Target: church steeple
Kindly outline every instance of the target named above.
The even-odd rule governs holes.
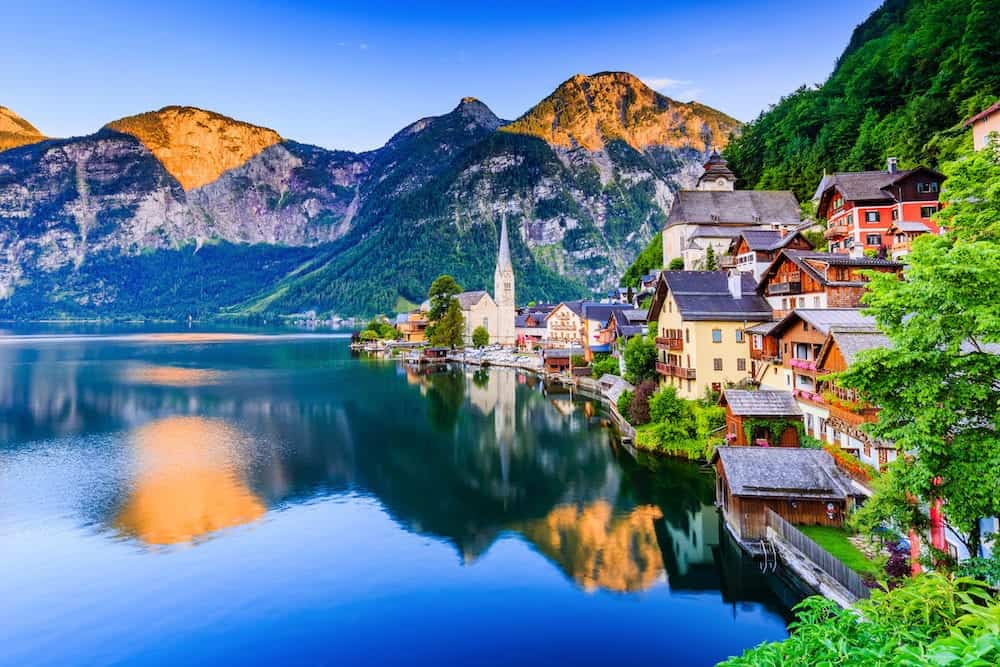
[[[497,263],[497,268],[512,268],[510,254],[506,217],[504,215],[502,222]]]
[[[498,249],[497,262],[495,271],[494,298],[498,311],[497,342],[503,345],[512,345],[516,344],[515,325],[515,288],[506,217],[502,218]]]

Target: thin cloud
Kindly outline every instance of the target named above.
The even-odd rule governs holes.
[[[665,90],[682,86],[690,85],[692,82],[687,80],[683,80],[667,77],[643,77],[642,80],[646,85],[655,90]]]
[[[671,94],[675,98],[682,101],[690,101],[697,100],[702,97],[705,89],[692,87],[677,91]]]

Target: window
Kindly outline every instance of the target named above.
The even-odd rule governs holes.
[[[866,222],[880,222],[880,213],[877,211],[867,211],[865,214],[865,218]]]
[[[837,196],[833,201],[833,205],[834,209],[838,209],[842,208],[844,204],[844,200],[842,196]]]
[[[845,220],[845,224],[848,226],[853,226],[854,224],[854,218],[853,213],[851,213],[846,216]]]
[[[713,329],[711,333],[713,343],[722,343],[722,333],[721,329]]]
[[[685,341],[686,343],[690,343],[690,331],[689,329],[685,329]]]
[[[786,374],[785,377],[786,382],[786,386],[791,386],[791,376],[790,374]]]
[[[746,358],[737,358],[737,370],[741,372],[746,372]]]
[[[899,216],[899,212],[897,208],[893,208],[891,212],[891,219],[894,221],[898,220]]]
[[[930,183],[917,183],[917,192],[921,194],[935,193],[938,192],[938,185],[935,181]]]
[[[744,341],[744,334],[743,330],[739,329],[737,329],[735,333],[735,339],[737,343],[743,343]]]
[[[813,304],[812,304],[814,308],[820,308],[821,306],[820,302],[821,300],[819,296],[814,296],[812,297],[813,301]]]
[[[873,234],[866,234],[866,245],[873,246],[880,246],[882,242],[881,234],[875,233]]]
[[[721,392],[722,386],[721,388],[721,383],[712,383],[711,385],[712,391],[717,393]]]
[[[922,218],[929,218],[937,212],[937,206],[922,206],[920,210]]]
[[[713,358],[713,367],[715,371],[723,371],[723,358]]]

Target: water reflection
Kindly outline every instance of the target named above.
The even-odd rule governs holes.
[[[152,422],[135,430],[128,435],[133,454],[134,479],[128,496],[111,522],[115,529],[151,545],[166,545],[193,541],[219,530],[251,522],[261,517],[265,511],[263,503],[248,487],[242,473],[247,438],[225,422],[197,417],[172,417]]]
[[[0,456],[23,457],[34,467],[52,466],[51,448],[80,446],[99,435],[121,445],[125,482],[78,502],[79,512],[147,545],[193,542],[257,520],[269,510],[355,493],[371,496],[404,529],[451,545],[461,562],[473,565],[504,535],[514,535],[553,564],[581,589],[630,593],[663,586],[673,590],[738,590],[728,583],[740,560],[720,556],[720,529],[712,501],[712,473],[689,464],[641,457],[637,460],[617,450],[609,432],[600,426],[599,405],[547,391],[534,376],[504,369],[407,368],[385,363],[358,364],[340,341],[285,343],[258,341],[183,346],[172,344],[79,343],[61,346],[0,346]],[[742,585],[741,599],[773,601],[762,588]]]
[[[612,506],[607,501],[597,501],[583,507],[565,505],[554,508],[545,519],[523,526],[520,531],[544,554],[554,561],[585,590],[592,591],[600,588],[618,592],[644,591],[656,583],[665,581],[664,565],[653,522],[663,517],[661,510],[653,505],[638,506],[625,515],[615,516]]]

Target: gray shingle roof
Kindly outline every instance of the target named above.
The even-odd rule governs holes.
[[[830,454],[820,449],[769,447],[718,447],[713,458],[721,460],[732,494],[738,496],[779,497],[796,497],[825,500],[845,500],[852,492],[852,486],[848,477],[837,468]]]
[[[835,326],[829,333],[836,344],[848,366],[852,365],[860,352],[864,350],[891,347],[891,342],[886,335],[878,331],[861,331],[843,330]]]
[[[583,315],[586,319],[598,321],[605,324],[610,318],[612,313],[616,311],[633,310],[632,306],[628,304],[614,304],[591,302],[585,302],[582,306]]]
[[[488,296],[487,292],[483,290],[471,291],[461,293],[456,296],[463,310],[470,308],[479,302],[484,296]]]
[[[930,228],[924,223],[919,221],[897,221],[892,224],[893,227],[903,232],[931,232]]]
[[[777,321],[771,321],[769,322],[764,322],[748,328],[744,330],[745,333],[752,334],[768,335],[780,323]]]
[[[740,274],[742,297],[735,300],[729,291],[727,274],[719,271],[663,271],[663,278],[677,305],[683,319],[691,321],[768,320],[772,319],[772,310],[768,302],[756,293],[756,284],[751,274],[745,273]]]
[[[799,204],[791,191],[748,191],[679,191],[668,215],[666,226],[681,224],[736,224],[747,225],[770,224],[797,225],[801,219]]]
[[[845,199],[855,201],[873,201],[886,200],[893,201],[892,196],[881,189],[891,184],[898,176],[909,174],[911,170],[900,170],[894,175],[885,170],[878,171],[842,172],[830,174],[823,178],[814,198],[819,199],[825,191],[835,186]]]
[[[864,332],[872,332],[877,331],[875,321],[872,317],[862,314],[861,309],[844,308],[840,309],[819,309],[797,308],[775,323],[769,333],[776,336],[781,334],[797,321],[801,320],[807,323],[822,335],[828,334],[833,327],[843,331],[850,330]]]
[[[762,229],[748,229],[739,234],[745,239],[750,250],[759,251],[773,251],[785,247],[801,232],[795,231],[784,234],[776,230]]]
[[[774,390],[759,390],[755,391],[731,389],[726,389],[723,393],[723,399],[733,414],[741,416],[801,416],[802,412],[790,391]]]

